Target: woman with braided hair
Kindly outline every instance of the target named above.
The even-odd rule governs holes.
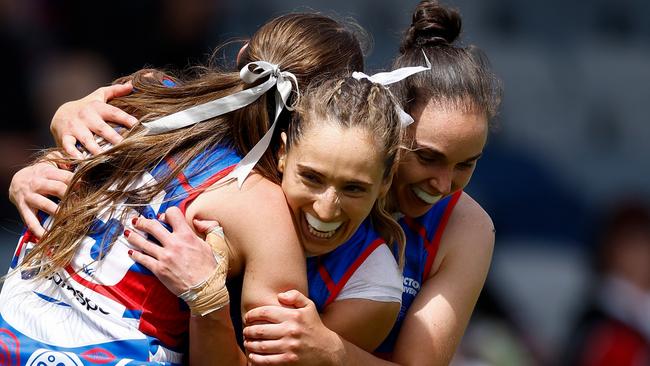
[[[367,237],[386,238],[389,243],[403,243],[403,231],[384,210],[382,197],[387,192],[397,159],[402,130],[396,100],[384,86],[365,80],[336,77],[348,71],[363,68],[358,38],[332,19],[314,14],[293,14],[274,19],[258,30],[239,57],[240,75],[206,69],[194,79],[178,80],[153,70],[142,70],[129,77],[136,92],[116,98],[111,102],[142,121],[124,133],[124,141],[94,156],[80,159],[66,158],[60,153],[45,160],[76,167],[67,190],[52,215],[39,224],[48,228],[40,238],[28,230],[22,236],[0,297],[0,331],[19,342],[6,355],[18,363],[53,362],[81,364],[85,361],[119,364],[131,361],[179,364],[188,354],[190,364],[246,364],[246,360],[236,345],[228,310],[229,297],[224,285],[225,279],[243,273],[242,310],[277,303],[276,293],[293,288],[305,291],[304,250],[313,257],[333,250],[350,239],[368,247]],[[388,248],[382,257],[387,270],[394,269],[393,283],[384,286],[397,293],[391,300],[365,304],[384,326],[380,327],[386,335],[399,308],[399,272]],[[318,77],[334,79],[309,89],[300,101],[291,103],[291,90]],[[322,51],[314,45],[336,44],[347,56]],[[196,236],[188,223],[193,223],[196,231],[209,231],[209,245]],[[206,227],[205,220],[219,220],[221,230]],[[293,116],[282,113],[284,105],[299,109]],[[376,235],[366,218],[370,216],[380,229]],[[273,132],[276,123],[287,131],[276,137]],[[361,225],[367,234],[355,239],[353,235]],[[280,172],[287,201],[279,185]],[[255,166],[252,174],[242,169]],[[170,231],[158,219],[171,226]]]
[[[395,66],[421,65],[425,62],[423,52],[431,62],[431,70],[399,83],[393,91],[416,122],[407,128],[405,143],[407,150],[390,190],[389,206],[407,235],[404,280],[403,303],[396,326],[380,349],[381,358],[364,351],[331,329],[333,324],[322,324],[317,311],[319,306],[295,290],[278,294],[282,306],[264,306],[246,313],[245,344],[252,364],[362,364],[444,365],[449,362],[462,335],[486,276],[494,242],[493,226],[489,217],[475,201],[462,191],[469,180],[486,141],[489,121],[497,111],[500,95],[499,81],[490,73],[485,56],[475,47],[463,47],[456,44],[461,24],[459,14],[433,1],[422,1],[414,12],[413,23],[406,34]],[[353,274],[358,278],[367,278],[382,272],[369,266],[358,270]],[[316,275],[308,277],[320,281],[323,277],[317,266]],[[359,314],[355,311],[342,319],[353,319]]]
[[[447,365],[451,360],[468,322],[487,275],[494,245],[494,226],[488,214],[463,189],[468,183],[485,146],[488,132],[488,121],[495,116],[500,100],[500,83],[490,71],[485,55],[477,47],[456,45],[462,24],[459,13],[441,5],[436,1],[421,1],[414,11],[412,24],[405,33],[394,67],[423,64],[425,54],[431,63],[431,69],[404,80],[392,89],[416,121],[406,129],[405,149],[389,193],[389,209],[398,220],[407,235],[402,304],[397,322],[390,335],[373,355],[342,339],[319,322],[312,302],[296,291],[281,293],[278,300],[285,305],[253,309],[244,316],[248,325],[244,330],[245,344],[253,364],[410,365]]]

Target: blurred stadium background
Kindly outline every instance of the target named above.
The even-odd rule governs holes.
[[[650,195],[648,106],[650,102],[650,2],[639,0],[606,1],[514,0],[449,0],[444,3],[460,9],[464,21],[463,42],[484,48],[504,83],[505,94],[501,112],[483,158],[468,189],[493,217],[497,230],[497,244],[489,279],[455,365],[551,365],[560,364],[571,341],[573,326],[586,304],[587,295],[598,279],[590,269],[602,219],[620,202],[632,200],[647,207]],[[252,34],[266,19],[291,11],[315,10],[340,17],[352,17],[371,34],[374,41],[366,63],[370,72],[388,67],[397,50],[401,33],[408,25],[417,0],[288,0],[282,1],[154,0],[96,2],[84,1],[0,0],[0,46],[4,49],[0,149],[0,185],[6,193],[12,174],[26,164],[35,150],[52,144],[48,125],[58,105],[83,96],[116,78],[146,66],[179,69],[204,60],[217,45]],[[5,195],[0,202],[1,265],[8,263],[21,222]],[[232,57],[232,50],[226,48],[226,57]]]

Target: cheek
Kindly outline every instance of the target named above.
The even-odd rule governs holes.
[[[398,167],[396,178],[396,183],[399,185],[404,184],[408,184],[412,183],[417,180],[419,177],[424,175],[424,170],[417,160],[411,159],[407,157],[402,161]]]
[[[282,189],[285,195],[287,202],[291,209],[295,212],[301,205],[304,200],[304,194],[295,183],[291,182],[285,177],[282,182]]]
[[[350,220],[354,221],[355,223],[359,223],[365,219],[370,213],[374,204],[375,200],[370,198],[366,200],[354,200],[346,203],[343,209]]]
[[[460,171],[456,176],[454,180],[452,190],[455,191],[462,189],[464,189],[468,184],[471,178],[474,171],[474,167],[473,169],[465,171]]]

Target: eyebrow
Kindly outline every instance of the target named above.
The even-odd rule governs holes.
[[[424,150],[438,158],[442,159],[447,160],[447,156],[445,154],[438,150],[432,147],[420,145],[419,143],[415,142],[412,151],[419,151]],[[481,152],[469,158],[464,160],[463,163],[471,162],[479,159],[483,154],[483,152]]]
[[[320,177],[324,177],[324,175],[314,168],[307,165],[305,165],[301,163],[297,163],[298,172],[301,173],[308,172],[316,175]],[[352,178],[354,179],[346,179],[345,182],[347,184],[356,184],[370,187],[374,184],[371,182]]]

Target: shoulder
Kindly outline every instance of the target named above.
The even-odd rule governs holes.
[[[469,194],[463,192],[451,215],[447,230],[459,230],[464,229],[470,231],[470,232],[476,230],[481,234],[492,233],[488,237],[494,237],[494,225],[490,216]]]
[[[198,215],[210,217],[214,215],[222,216],[221,220],[236,221],[240,218],[252,216],[278,215],[280,219],[285,216],[289,218],[290,212],[281,187],[257,174],[251,174],[239,189],[235,180],[226,183],[218,182],[201,194],[191,206],[192,213],[188,207],[188,213]]]
[[[238,249],[246,251],[247,246],[255,245],[260,252],[260,243],[286,243],[282,246],[300,247],[289,208],[280,186],[256,174],[252,174],[246,180],[240,189],[235,181],[224,183],[218,182],[197,198],[188,208],[186,216],[190,218],[212,219],[219,221],[230,240],[238,244]]]
[[[238,273],[243,271],[244,275],[242,291],[242,306],[247,309],[266,304],[277,304],[277,293],[291,289],[306,290],[305,260],[289,208],[282,191],[280,187],[257,174],[250,174],[240,189],[235,181],[215,185],[198,197],[188,209],[186,216],[217,220],[223,228],[227,243],[227,249],[233,256],[232,272]]]
[[[434,269],[438,269],[442,262],[466,262],[467,266],[476,265],[487,270],[491,261],[495,238],[495,231],[493,221],[487,212],[469,195],[463,192],[452,212],[442,237],[438,256],[434,265]]]

